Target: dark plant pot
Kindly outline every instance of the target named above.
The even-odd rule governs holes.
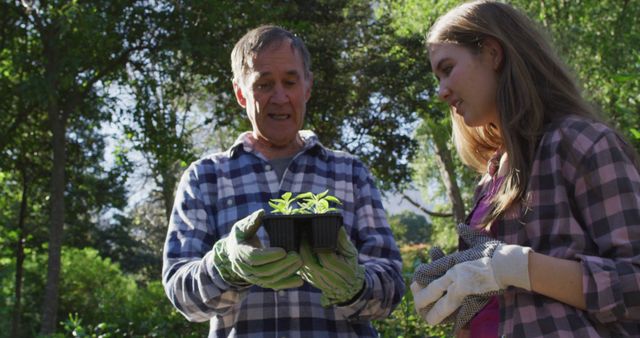
[[[275,247],[280,247],[287,251],[297,251],[300,243],[300,228],[297,226],[295,218],[274,215],[263,216],[263,223],[270,239],[270,246]]]
[[[328,213],[326,214],[271,215],[267,215],[263,217],[263,224],[269,236],[271,247],[280,247],[288,251],[298,251],[301,239],[304,236],[308,238],[314,251],[326,251],[335,250],[337,246],[337,232],[342,223],[342,215],[339,213]]]
[[[326,214],[319,214],[312,218],[310,230],[311,234],[311,245],[315,251],[325,251],[335,250],[337,246],[337,234],[339,229],[342,224],[342,215],[339,213],[328,213]]]

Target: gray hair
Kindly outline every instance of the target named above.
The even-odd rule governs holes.
[[[233,74],[233,80],[238,83],[250,71],[250,61],[259,53],[269,47],[286,41],[290,41],[292,50],[297,51],[302,58],[304,69],[305,77],[309,79],[311,64],[310,55],[303,41],[292,33],[280,27],[272,25],[263,25],[248,32],[237,42],[231,54],[231,62]]]

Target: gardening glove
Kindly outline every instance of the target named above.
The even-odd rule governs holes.
[[[464,298],[460,307],[440,322],[440,324],[453,324],[454,333],[457,333],[459,329],[463,328],[473,317],[478,312],[489,302],[491,296],[481,295],[472,295]],[[453,260],[449,260],[444,264],[423,264],[419,266],[414,276],[414,280],[410,287],[417,304],[421,302],[419,291],[432,282],[441,277],[455,264]],[[431,258],[431,262],[435,262],[445,256],[444,252],[438,247],[434,247],[428,252]],[[433,303],[420,309],[416,305],[416,310],[426,321],[426,315],[432,307]],[[445,263],[445,260],[440,261]],[[417,281],[419,278],[420,282]]]
[[[509,245],[491,238],[481,231],[464,224],[459,224],[457,230],[461,238],[469,245],[469,249],[441,258],[425,266],[419,267],[414,277],[416,285],[412,285],[416,308],[421,315],[429,324],[434,325],[440,323],[454,313],[465,301],[468,296],[489,297],[500,293],[509,286],[514,286],[530,290],[530,283],[528,269],[528,254],[533,250],[529,248],[516,245]],[[460,309],[465,311],[458,313],[456,320],[457,329],[465,325],[482,307],[476,309],[467,306]],[[443,269],[437,265],[447,266],[447,272],[441,277],[429,282],[425,271]]]
[[[213,247],[214,255],[214,264],[220,275],[227,283],[237,286],[246,286],[253,284],[266,288],[277,289],[275,290],[298,287],[304,283],[296,273],[302,265],[302,261],[297,253],[293,252],[287,253],[281,248],[264,248],[261,243],[256,233],[260,226],[264,211],[261,209],[235,223],[228,236],[216,242]]]
[[[300,270],[300,274],[304,280],[322,291],[321,302],[322,306],[327,307],[331,305],[347,303],[358,295],[364,286],[365,270],[363,265],[358,264],[358,251],[350,240],[344,228],[342,227],[338,230],[337,252],[313,252],[307,240],[303,239],[300,249],[300,253],[303,262],[303,266]]]

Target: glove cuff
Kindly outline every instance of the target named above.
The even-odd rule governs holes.
[[[232,266],[230,261],[228,257],[228,253],[225,249],[226,247],[225,238],[215,243],[213,249],[213,261],[214,265],[220,276],[223,280],[232,286],[237,287],[245,287],[251,284],[232,271]]]
[[[512,245],[502,244],[496,248],[492,257],[491,263],[494,275],[501,288],[505,289],[509,286],[515,286],[526,290],[531,291],[528,263],[528,258],[529,254],[533,249],[517,245]]]
[[[347,289],[343,290],[335,290],[331,291],[327,290],[323,290],[323,294],[321,298],[321,304],[325,307],[333,305],[342,306],[349,305],[361,295],[365,286],[365,267],[362,265],[358,265],[355,272],[354,278]]]

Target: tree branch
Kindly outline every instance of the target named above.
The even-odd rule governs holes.
[[[439,217],[444,218],[453,217],[453,213],[446,213],[436,212],[429,210],[424,207],[419,203],[406,194],[406,193],[402,192],[401,194],[403,198],[404,199],[417,208],[428,215],[434,217]]]

